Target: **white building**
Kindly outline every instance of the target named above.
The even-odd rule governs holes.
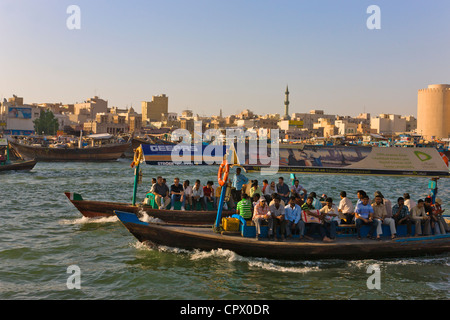
[[[371,117],[371,129],[375,129],[377,134],[393,134],[401,132],[406,132],[406,119],[401,117],[400,115],[388,114],[381,114],[377,117]]]
[[[40,107],[33,105],[27,105],[23,103],[23,98],[18,97],[14,95],[13,98],[8,99],[8,101],[4,100],[0,108],[0,127],[4,129],[6,134],[19,135],[27,135],[34,134],[34,120],[40,117]]]

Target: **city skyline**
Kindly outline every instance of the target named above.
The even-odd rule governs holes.
[[[347,115],[391,113],[417,116],[417,92],[431,84],[448,83],[450,43],[446,40],[449,31],[447,19],[450,14],[450,4],[446,1],[425,2],[347,1],[343,4],[330,1],[214,1],[192,0],[116,2],[106,1],[48,1],[44,4],[31,1],[7,1],[0,2],[1,35],[3,46],[0,55],[0,98],[7,98],[15,94],[24,98],[26,103],[60,102],[64,104],[80,102],[96,95],[109,101],[109,106],[130,107],[141,113],[141,101],[149,101],[153,95],[166,94],[169,98],[169,111],[179,113],[186,108],[205,116],[218,115],[221,108],[225,116],[249,109],[258,114],[284,113],[285,87],[289,85],[290,114],[318,109],[330,114]],[[69,30],[66,25],[68,7],[73,4],[78,5],[81,13],[80,30]],[[381,12],[381,30],[367,29],[368,6],[379,5]]]

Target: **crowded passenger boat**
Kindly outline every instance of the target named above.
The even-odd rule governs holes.
[[[265,180],[259,185],[259,180],[249,180],[238,167],[233,177],[224,184],[227,188],[225,199],[225,208],[235,213],[242,222],[254,226],[256,230],[255,239],[260,240],[264,238],[283,241],[295,239],[302,240],[311,240],[317,236],[324,242],[334,242],[338,233],[342,233],[347,228],[352,228],[359,241],[364,237],[378,241],[384,236],[393,240],[399,236],[397,230],[402,225],[406,226],[406,236],[416,236],[440,235],[450,232],[449,226],[444,216],[445,209],[442,208],[442,200],[433,193],[424,199],[413,200],[407,192],[397,198],[394,204],[378,190],[371,198],[364,190],[357,190],[358,201],[354,204],[347,196],[346,191],[341,191],[337,201],[323,193],[320,197],[314,192],[310,192],[295,178],[290,186],[285,182],[283,177],[279,177],[278,182]],[[151,198],[155,207],[161,210],[216,210],[219,205],[222,186],[214,186],[213,181],[207,181],[204,186],[199,179],[192,186],[189,180],[182,181],[177,177],[170,185],[160,176],[153,180],[145,202]],[[369,233],[362,235],[361,231],[365,225]],[[261,231],[263,226],[267,229],[267,234]]]

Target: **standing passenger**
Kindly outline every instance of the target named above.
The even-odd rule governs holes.
[[[233,187],[232,191],[232,195],[234,198],[235,202],[239,202],[241,200],[242,190],[243,185],[244,185],[248,182],[248,178],[241,174],[241,168],[237,167],[239,168],[236,168],[236,173],[234,177],[233,176],[232,187]]]

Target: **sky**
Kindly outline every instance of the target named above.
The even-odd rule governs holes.
[[[290,113],[318,109],[330,114],[355,116],[366,111],[373,116],[383,113],[417,115],[417,91],[431,84],[450,83],[450,1],[358,0],[148,0],[144,1],[90,0],[0,0],[0,99],[9,98],[14,94],[24,98],[24,103],[61,102],[65,104],[80,102],[96,95],[108,101],[109,106],[132,107],[141,113],[141,101],[151,101],[152,95],[167,94],[169,98],[169,113],[191,108],[197,115],[216,116],[221,108],[225,116],[249,109],[258,114],[284,113],[284,93],[287,84],[290,92]],[[73,21],[66,10],[71,4],[80,7],[80,29],[69,30],[67,20]],[[366,12],[371,4],[380,7],[380,29],[370,30],[366,22],[374,14]]]

